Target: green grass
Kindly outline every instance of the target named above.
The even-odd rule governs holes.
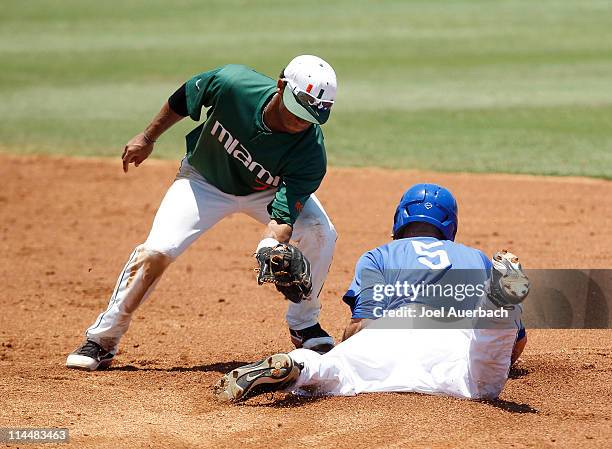
[[[350,0],[295,3],[264,1],[88,1],[6,0],[0,13],[0,151],[117,157],[127,139],[142,129],[177,85],[196,73],[227,63],[245,63],[273,77],[294,54],[315,53],[329,60],[337,70],[339,81],[338,102],[325,132],[330,164],[403,168],[596,176],[612,179],[612,5],[608,0],[538,1],[483,0],[365,1]],[[183,153],[183,135],[196,124],[186,119],[161,138],[154,155],[163,158],[179,158]]]

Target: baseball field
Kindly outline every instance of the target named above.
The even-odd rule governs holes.
[[[168,269],[153,295],[138,311],[110,370],[90,373],[65,369],[65,356],[81,342],[83,331],[106,306],[118,274],[133,248],[145,239],[162,196],[172,182],[184,150],[184,134],[196,124],[185,119],[161,137],[151,159],[123,174],[120,157],[126,141],[142,130],[171,93],[191,75],[228,63],[243,63],[274,77],[295,54],[318,54],[333,64],[338,76],[338,99],[324,132],[330,170],[317,194],[340,234],[331,270],[323,290],[321,324],[338,340],[351,313],[340,299],[350,282],[357,257],[366,250],[389,241],[394,208],[404,189],[417,182],[435,182],[450,188],[460,204],[458,241],[490,253],[511,248],[528,268],[612,269],[612,6],[609,1],[316,1],[298,5],[274,1],[53,1],[4,2],[0,22],[0,252],[0,428],[68,428],[71,442],[43,447],[337,447],[478,447],[608,448],[612,439],[612,331],[608,329],[528,329],[529,342],[498,401],[480,402],[414,394],[374,394],[340,398],[302,399],[278,393],[233,406],[216,402],[210,389],[223,372],[273,353],[292,349],[284,319],[286,304],[272,288],[256,287],[252,254],[264,229],[247,216],[232,215],[208,232]],[[1,441],[7,447],[22,447],[22,443]]]

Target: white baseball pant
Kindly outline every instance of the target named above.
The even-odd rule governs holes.
[[[512,351],[517,336],[521,312],[518,307],[505,324],[494,329],[411,329],[385,328],[384,318],[375,321],[381,326],[364,329],[338,345],[328,353],[322,355],[307,349],[297,349],[289,353],[293,360],[304,365],[297,382],[287,389],[299,395],[334,395],[347,396],[368,392],[412,392],[475,399],[493,399],[499,396],[508,377]]]
[[[168,190],[157,212],[149,235],[146,241],[135,249],[121,273],[110,299],[108,307],[86,331],[86,338],[99,344],[108,351],[116,352],[118,343],[129,327],[133,312],[149,296],[166,267],[181,254],[202,234],[228,215],[239,212],[245,213],[265,225],[271,220],[266,208],[273,198],[276,190],[269,190],[245,196],[237,196],[225,193],[210,184],[184,159],[174,182]],[[337,237],[336,230],[314,193],[306,203],[293,228],[292,239],[311,263],[313,291],[309,300],[297,304],[289,302],[286,320],[291,329],[300,330],[316,324],[319,318],[320,306],[319,295],[330,267]]]

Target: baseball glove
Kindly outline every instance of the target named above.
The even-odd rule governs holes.
[[[492,261],[493,265],[492,270],[491,286],[489,298],[497,307],[511,307],[522,302],[527,296],[529,292],[529,280],[523,271],[520,263],[518,257],[506,250],[502,250],[494,254]]]
[[[269,247],[264,247],[258,250],[255,256],[259,265],[257,269],[257,281],[259,285],[266,283],[274,283],[276,288],[280,292],[289,300],[295,303],[298,303],[307,298],[312,291],[311,271],[310,264],[300,250],[292,245],[282,243],[273,248]]]

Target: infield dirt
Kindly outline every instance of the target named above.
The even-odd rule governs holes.
[[[81,342],[83,331],[105,307],[118,273],[135,245],[144,241],[159,201],[173,179],[178,162],[148,161],[124,176],[119,160],[0,156],[0,286],[0,427],[69,427],[71,444],[58,447],[317,447],[483,447],[608,447],[612,438],[612,330],[529,330],[529,343],[498,402],[478,402],[414,394],[375,394],[344,398],[301,399],[282,395],[256,398],[236,407],[215,402],[210,389],[223,372],[271,353],[292,349],[283,316],[286,305],[273,288],[255,286],[252,254],[263,228],[247,216],[230,216],[205,235],[168,269],[153,296],[139,309],[112,368],[105,372],[87,373],[64,369],[65,356]],[[369,169],[331,169],[318,194],[340,234],[333,265],[323,292],[322,324],[338,339],[350,313],[340,299],[353,274],[354,264],[361,252],[388,241],[394,207],[404,189],[415,182],[433,181],[451,188],[461,205],[458,241],[481,248],[488,254],[504,247],[515,251],[528,268],[612,268],[612,182],[574,178],[457,174]]]

